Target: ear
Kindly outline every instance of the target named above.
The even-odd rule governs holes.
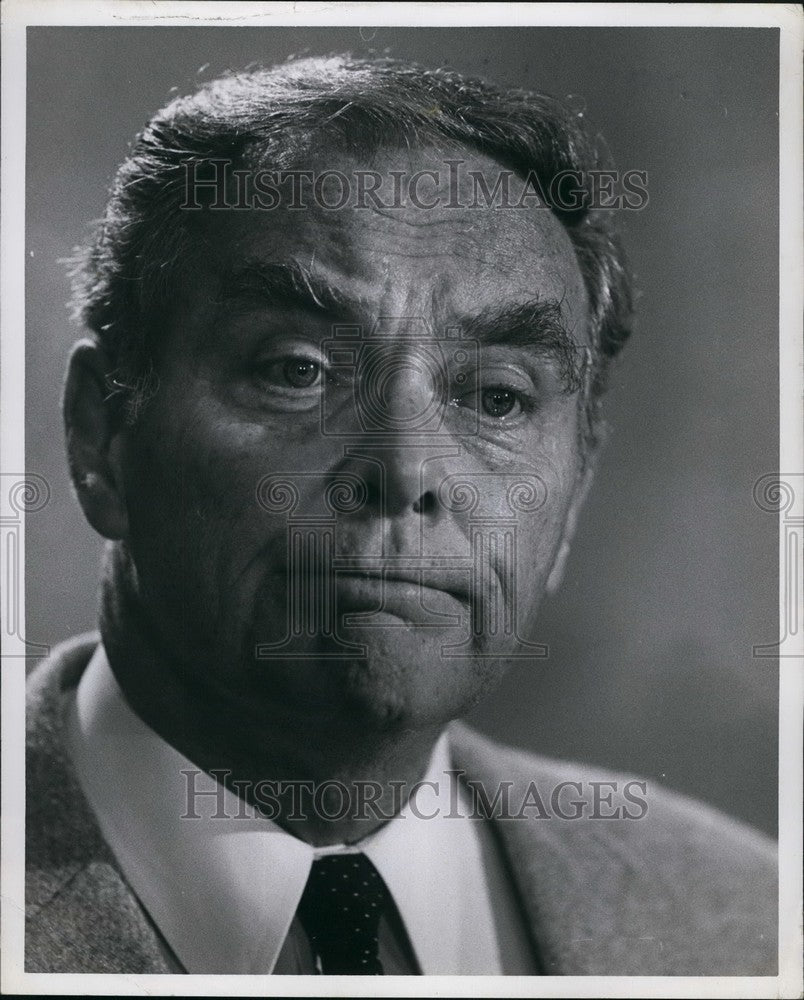
[[[566,565],[577,524],[579,515],[590,489],[594,474],[594,463],[593,456],[589,455],[582,470],[578,474],[575,490],[566,516],[560,544],[552,567],[545,586],[548,594],[553,595],[559,588],[563,578]]]
[[[122,464],[122,437],[118,409],[108,401],[107,374],[112,367],[107,356],[100,346],[90,340],[84,339],[75,344],[69,359],[63,402],[63,411],[68,459],[72,482],[87,520],[98,533],[109,539],[122,539],[128,534],[128,521],[123,487]]]

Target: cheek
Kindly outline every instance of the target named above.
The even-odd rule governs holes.
[[[518,589],[518,604],[524,611],[535,601],[540,599],[559,546],[564,521],[563,512],[550,512],[547,516],[529,519],[518,524],[518,554],[516,571],[516,585]]]
[[[192,397],[175,397],[168,407],[166,400],[172,397],[170,382],[165,384],[161,406],[153,411],[134,441],[131,464],[136,478],[133,487],[135,495],[147,495],[154,507],[175,519],[174,528],[179,528],[184,519],[200,519],[227,524],[258,512],[258,489],[260,482],[267,474],[283,467],[289,457],[285,437],[265,422],[251,422],[234,418],[215,401],[204,381],[192,382]]]
[[[292,435],[269,419],[246,419],[219,403],[201,380],[194,381],[192,398],[163,379],[161,406],[154,406],[131,442],[127,481],[131,530],[130,545],[141,580],[142,594],[152,605],[204,629],[247,629],[250,611],[267,590],[272,617],[276,606],[284,610],[284,586],[272,582],[271,572],[285,563],[290,510],[284,494],[269,491],[270,483],[286,478],[298,481],[298,473],[323,468],[331,453],[314,458]],[[299,497],[299,510],[309,505],[307,496]]]
[[[172,589],[174,602],[180,600],[187,608],[200,602],[199,593],[206,594],[202,602],[208,605],[224,598],[258,544],[264,544],[266,536],[265,512],[257,504],[257,485],[267,466],[263,451],[254,434],[234,433],[234,429],[210,418],[204,407],[172,407],[169,412],[154,410],[132,440],[127,465],[127,493],[131,531],[129,542],[144,587],[151,591],[164,593]]]
[[[531,617],[535,615],[562,539],[577,477],[577,466],[572,460],[574,452],[558,450],[553,454],[543,454],[529,466],[526,474],[521,474],[522,490],[508,491],[508,498],[521,508],[507,525],[501,524],[502,533],[509,535],[507,548],[498,541],[495,547],[495,570],[501,580],[507,603],[517,609],[520,616]]]

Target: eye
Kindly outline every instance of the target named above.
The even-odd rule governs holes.
[[[502,427],[508,422],[512,424],[524,415],[532,414],[536,410],[537,402],[532,390],[522,386],[490,381],[483,387],[466,387],[467,379],[458,378],[458,382],[468,390],[461,394],[455,394],[450,402],[452,406],[474,411],[486,421],[487,426],[496,423]]]
[[[316,384],[320,377],[321,367],[317,362],[306,358],[288,358],[283,362],[282,373],[287,383],[294,388],[309,388]]]
[[[518,394],[512,390],[497,386],[492,386],[481,390],[481,405],[483,410],[488,416],[499,419],[509,416],[519,404]]]
[[[319,386],[322,375],[322,364],[315,359],[303,354],[295,354],[263,359],[257,362],[253,370],[253,376],[262,388],[288,392],[294,390],[302,391]]]

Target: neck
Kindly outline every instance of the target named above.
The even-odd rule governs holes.
[[[358,842],[402,809],[413,787],[424,775],[441,728],[372,730],[356,718],[309,716],[220,689],[208,690],[193,665],[170,651],[138,597],[135,570],[122,544],[108,546],[102,589],[101,632],[112,671],[130,706],[150,728],[198,767],[217,777],[226,774],[225,785],[259,809],[269,806],[271,819],[296,836],[315,845]]]

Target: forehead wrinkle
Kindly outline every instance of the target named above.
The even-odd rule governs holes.
[[[454,216],[443,215],[439,217],[433,217],[434,209],[419,209],[414,206],[405,206],[400,209],[384,208],[372,204],[367,206],[374,215],[415,228],[452,224],[456,221]]]
[[[451,287],[452,283],[446,275],[442,275],[435,283],[430,295],[430,314],[431,322],[437,336],[445,336],[450,317],[455,313],[451,303],[454,292]]]
[[[561,223],[553,217],[526,212],[485,210],[460,212],[435,218],[433,212],[418,211],[407,214],[378,209],[369,202],[369,211],[330,212],[311,210],[298,217],[280,211],[271,226],[243,225],[246,220],[234,219],[235,254],[245,250],[267,259],[277,254],[293,255],[303,271],[319,276],[349,299],[351,306],[372,324],[379,316],[414,314],[428,318],[440,333],[454,312],[480,311],[491,299],[514,300],[539,294],[567,300],[566,319],[585,328],[586,291],[574,248]]]
[[[225,270],[221,279],[216,303],[217,307],[248,309],[253,303],[270,307],[290,307],[339,319],[355,320],[367,316],[370,312],[367,298],[359,294],[345,291],[337,281],[316,267],[312,258],[309,266],[303,264],[295,257],[280,261],[266,260],[254,255]]]

